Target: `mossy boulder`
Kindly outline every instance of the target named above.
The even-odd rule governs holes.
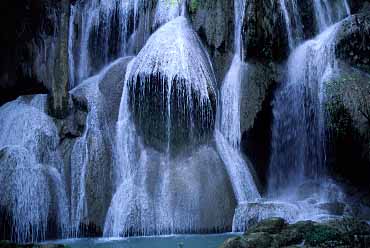
[[[244,239],[244,237],[234,237],[236,238],[231,238],[225,241],[220,247],[221,248],[244,248],[248,246],[247,240]]]
[[[276,234],[281,232],[281,230],[287,226],[287,224],[285,220],[281,218],[276,218],[278,217],[274,218],[271,218],[263,220],[260,222],[254,225],[249,228],[246,234],[255,233],[263,233]]]
[[[339,219],[321,223],[310,221],[303,221],[288,225],[283,219],[275,218],[271,218],[262,221],[249,229],[243,236],[230,239],[225,242],[221,248],[239,248],[290,247],[368,247],[370,244],[370,225],[355,219]]]
[[[345,63],[340,62],[337,70],[334,74],[335,76],[328,80],[325,84],[325,91],[326,99],[325,103],[326,119],[329,134],[328,147],[328,159],[329,167],[332,173],[344,179],[355,186],[360,186],[364,189],[368,188],[368,176],[370,172],[370,78],[368,74],[354,68]]]

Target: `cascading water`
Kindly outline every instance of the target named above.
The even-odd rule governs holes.
[[[248,64],[243,62],[243,48],[241,37],[245,8],[245,0],[235,0],[235,17],[234,56],[218,96],[212,64],[198,36],[185,16],[185,1],[153,0],[95,0],[87,1],[79,0],[72,5],[69,29],[69,55],[71,99],[75,113],[67,118],[78,118],[79,131],[69,129],[71,124],[52,119],[46,113],[46,96],[20,98],[0,108],[0,185],[4,185],[0,193],[0,219],[4,210],[11,222],[13,239],[20,242],[34,241],[47,238],[48,229],[57,228],[59,237],[84,235],[82,228],[91,224],[104,229],[104,236],[142,235],[203,232],[243,231],[254,221],[279,215],[291,222],[299,220],[327,218],[331,213],[320,209],[320,204],[344,201],[339,187],[327,180],[325,169],[325,121],[322,106],[325,97],[323,93],[324,83],[335,69],[334,43],[339,24],[331,25],[350,13],[347,0],[330,1],[314,0],[314,7],[319,36],[302,44],[304,35],[297,0],[279,0],[287,29],[291,55],[287,64],[288,70],[286,81],[278,91],[274,101],[274,115],[271,164],[269,170],[268,199],[262,199],[257,189],[249,163],[240,153],[241,132],[240,115],[241,82],[248,71]],[[48,54],[54,53],[55,37],[49,38],[36,58],[36,74],[46,77],[41,81],[52,81],[48,72],[53,70],[54,61],[46,63]],[[120,84],[118,97],[121,101],[117,125],[112,129],[117,120],[117,103],[113,104],[114,93],[112,89],[116,84]],[[139,53],[124,71],[130,58],[120,59],[100,70],[107,64],[118,57]],[[62,159],[59,149],[68,149]],[[54,19],[58,16],[51,12]],[[101,70],[96,76],[90,76]]]
[[[241,140],[240,121],[240,101],[241,99],[240,92],[242,73],[242,68],[248,66],[242,62],[242,54],[243,50],[241,42],[241,36],[242,24],[244,17],[245,1],[241,0],[234,1],[235,15],[235,28],[234,39],[235,53],[229,70],[227,73],[221,88],[218,110],[215,135],[217,147],[222,159],[224,162],[231,180],[236,198],[239,204],[248,201],[253,201],[260,197],[249,167],[239,152],[239,145]]]
[[[272,152],[268,178],[268,198],[242,204],[236,209],[233,230],[238,231],[243,231],[256,221],[271,217],[279,216],[290,222],[301,220],[320,220],[334,217],[332,212],[321,208],[321,204],[325,204],[329,202],[344,202],[344,196],[340,188],[325,176],[325,146],[324,142],[325,128],[325,123],[322,105],[324,100],[323,83],[329,78],[335,64],[334,44],[338,27],[340,27],[340,23],[331,26],[313,40],[305,42],[292,51],[287,64],[288,71],[285,82],[277,92],[273,104]],[[295,25],[291,25],[291,21],[299,18],[285,16],[287,29],[292,29],[289,33],[290,48],[294,48],[299,42]],[[291,14],[296,15],[295,11],[286,11],[288,1],[280,1],[284,15]],[[345,16],[345,8],[341,8],[342,12],[336,12],[330,20],[334,20],[340,16]],[[315,12],[322,11],[329,15],[326,9],[322,9],[320,4],[320,9],[316,9]],[[293,1],[288,3],[293,4],[297,2]]]
[[[287,65],[288,69],[287,83],[283,87],[278,93],[274,101],[274,118],[272,144],[272,153],[270,169],[269,184],[270,192],[278,193],[280,190],[296,186],[308,179],[317,179],[325,175],[324,170],[324,135],[325,130],[322,109],[322,89],[323,77],[330,73],[331,69],[334,64],[333,42],[336,35],[336,29],[338,25],[334,25],[316,38],[303,44],[294,51],[290,57]]]
[[[283,13],[286,26],[288,33],[288,38],[289,46],[290,50],[293,50],[303,39],[303,32],[301,19],[299,11],[298,6],[297,0],[278,0],[280,1],[280,5]]]
[[[130,42],[130,37],[137,31],[139,8],[143,7],[143,1],[137,0],[120,1],[116,0],[106,1],[93,0],[91,1],[78,1],[72,8],[70,22],[70,40],[69,44],[70,72],[71,72],[70,79],[71,88],[78,84],[112,60],[120,56],[134,53],[133,48],[134,44]]]
[[[119,118],[117,126],[117,161],[115,169],[117,175],[116,188],[105,222],[104,236],[137,235],[146,235],[176,233],[207,232],[213,230],[221,231],[230,228],[234,205],[233,195],[230,191],[230,183],[220,158],[209,141],[214,124],[215,80],[208,56],[201,45],[197,35],[186,18],[178,17],[160,28],[149,39],[146,45],[128,67],[121,102]],[[218,189],[214,188],[212,181],[217,183]],[[188,149],[193,146],[197,148]]]
[[[46,238],[48,229],[52,228],[50,224],[55,224],[58,229],[58,234],[63,237],[68,234],[69,220],[69,213],[65,188],[65,182],[62,177],[64,173],[60,155],[56,148],[59,142],[56,126],[51,119],[43,112],[46,96],[37,95],[31,100],[20,98],[1,107],[0,112],[0,158],[0,182],[2,186],[0,193],[0,212],[5,210],[11,220],[12,233],[10,239],[20,242],[35,241]],[[2,224],[8,220],[0,219]],[[52,211],[56,216],[51,216]]]
[[[102,205],[107,204],[105,198],[111,199],[111,195],[108,193],[112,184],[110,179],[111,169],[110,165],[113,160],[109,151],[114,143],[112,136],[114,135],[108,120],[110,117],[105,111],[106,97],[100,90],[101,85],[108,80],[113,80],[111,74],[115,72],[115,67],[122,67],[126,59],[122,58],[115,61],[108,65],[98,74],[86,80],[70,92],[75,97],[81,97],[86,98],[88,113],[86,119],[86,124],[82,136],[77,139],[73,146],[71,153],[71,215],[73,236],[78,236],[83,235],[82,225],[88,225],[91,217],[92,208],[88,203],[88,199],[98,195]],[[94,171],[99,174],[99,179],[95,178],[96,183],[90,184],[88,178],[94,176]],[[101,214],[103,219],[105,215],[104,210],[98,209]],[[93,221],[104,221],[99,219]]]
[[[320,32],[324,31],[327,28],[331,25],[339,21],[349,15],[350,15],[350,9],[347,0],[329,1],[331,0],[314,0],[314,8],[316,17],[317,29]]]
[[[269,197],[275,199],[275,203],[265,203],[269,204],[285,204],[284,209],[291,209],[286,204],[293,204],[296,213],[304,212],[306,214],[292,214],[280,210],[279,214],[288,219],[293,216],[293,222],[302,219],[319,219],[331,214],[318,208],[319,204],[332,201],[337,202],[343,201],[343,195],[340,189],[327,178],[325,167],[325,116],[323,108],[324,94],[324,83],[330,76],[336,64],[334,46],[339,22],[325,29],[327,22],[323,23],[318,20],[322,33],[314,39],[306,42],[295,49],[290,56],[287,65],[288,71],[285,84],[278,90],[273,103],[273,111],[274,117],[272,133],[272,152],[269,173],[268,191]],[[323,12],[331,20],[335,20],[346,15],[346,8],[339,8],[339,6],[346,6],[345,0],[339,5],[332,6],[325,1],[319,1],[324,5],[316,6],[315,13]],[[336,12],[330,12],[334,7]]]
[[[270,192],[276,192],[290,186],[295,185],[301,182],[306,178],[317,178],[324,175],[324,164],[325,154],[323,154],[325,129],[324,124],[324,115],[322,110],[323,90],[322,82],[324,77],[329,73],[334,63],[334,58],[333,43],[336,35],[336,31],[338,24],[332,26],[313,40],[306,42],[293,51],[290,57],[287,65],[288,71],[286,82],[278,92],[274,101],[274,118],[272,144],[272,155],[271,159],[269,183]],[[330,21],[346,16],[348,3],[344,0],[337,3],[330,3],[326,1],[315,1],[315,11],[320,30],[324,30]],[[328,17],[328,20],[322,20],[322,15]]]
[[[150,1],[144,0],[129,0],[125,1],[117,0],[97,0],[85,1],[79,0],[72,8],[70,22],[69,47],[70,81],[70,88],[72,88],[93,74],[98,72],[105,65],[121,56],[133,55],[139,51],[151,34],[156,28],[181,14],[181,0],[175,3],[165,0]]]

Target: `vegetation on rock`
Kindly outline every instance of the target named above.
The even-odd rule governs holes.
[[[341,219],[320,223],[309,221],[304,221],[293,224],[287,224],[284,219],[276,218],[270,218],[262,221],[253,226],[243,235],[239,237],[228,239],[220,248],[253,248],[306,247],[359,247],[368,247],[370,244],[370,227],[367,223],[353,219]]]

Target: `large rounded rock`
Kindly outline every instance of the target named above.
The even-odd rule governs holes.
[[[60,157],[57,151],[57,147],[59,143],[58,129],[51,118],[42,111],[44,111],[45,95],[38,95],[30,98],[21,97],[14,101],[6,104],[0,108],[0,146],[15,145],[25,147],[31,154],[37,163],[52,165],[59,169],[61,165],[59,159]]]
[[[215,77],[206,52],[202,47],[199,38],[185,17],[179,17],[160,28],[157,32],[152,35],[145,46],[134,60],[127,75],[128,84],[130,89],[130,101],[131,111],[137,127],[146,144],[150,145],[160,150],[168,149],[168,144],[171,151],[175,151],[187,144],[202,142],[212,136],[215,124],[216,104]]]
[[[327,124],[330,135],[328,142],[329,149],[328,160],[331,171],[353,184],[358,186],[368,192],[367,182],[370,171],[369,160],[370,162],[370,149],[369,145],[370,139],[370,120],[370,78],[368,74],[342,63],[340,63],[339,69],[332,78],[327,81],[325,85],[326,91],[326,100],[325,105],[327,116]]]
[[[67,200],[64,188],[60,173],[54,168],[44,165],[39,164],[34,160],[34,156],[26,148],[19,146],[7,146],[0,149],[0,183],[2,187],[0,194],[0,213],[5,211],[6,215],[0,215],[0,220],[2,224],[0,238],[8,238],[20,242],[25,242],[34,241],[47,238],[56,235],[62,235],[68,226],[68,213]],[[53,233],[49,230],[58,230],[61,232]],[[6,228],[7,224],[9,229]]]
[[[22,242],[47,238],[48,230],[58,230],[63,231],[67,226],[69,220],[65,187],[62,175],[64,170],[60,154],[58,150],[59,141],[58,130],[52,119],[46,115],[46,95],[38,95],[34,96],[21,97],[14,101],[7,104],[0,108],[0,151],[0,182],[3,188],[0,198],[0,205],[9,212],[11,220],[10,226],[16,231],[11,238]],[[60,226],[49,226],[50,222]]]
[[[186,151],[175,158],[168,160],[168,155],[160,153],[151,148],[147,148],[141,152],[137,163],[133,169],[134,173],[126,178],[118,188],[113,198],[105,223],[104,235],[109,236],[174,234],[175,233],[208,233],[218,231],[230,231],[236,203],[232,186],[223,162],[212,145],[203,145]]]

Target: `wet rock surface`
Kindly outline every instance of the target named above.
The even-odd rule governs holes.
[[[228,69],[228,66],[231,62],[233,54],[234,44],[234,5],[233,1],[223,0],[210,0],[200,1],[195,0],[191,1],[188,1],[188,11],[193,26],[208,51],[213,62],[217,80],[221,83]]]
[[[280,5],[278,1],[247,1],[243,23],[243,33],[242,33],[245,52],[244,56],[244,60],[255,59],[261,61],[277,61],[285,59],[288,53],[288,39],[285,30],[285,23],[283,17],[280,13],[281,13]]]
[[[370,78],[368,74],[354,68],[344,63],[340,63],[336,76],[332,77],[326,84],[326,100],[325,105],[327,116],[328,130],[330,134],[330,138],[328,141],[329,150],[328,155],[329,168],[332,173],[340,177],[345,182],[355,185],[366,185],[368,180],[367,176],[370,171],[370,149],[369,145],[370,139],[370,114]],[[361,186],[366,192],[367,187]]]
[[[345,20],[342,24],[337,36],[335,48],[336,54],[338,58],[359,69],[361,69],[370,74],[370,10],[363,13],[351,16]]]
[[[365,222],[351,218],[338,219],[321,223],[309,221],[303,221],[292,224],[287,224],[284,219],[278,218],[271,218],[262,221],[249,228],[247,232],[240,237],[232,238],[226,241],[220,248],[238,248],[291,247],[364,247],[368,247],[370,244],[370,226]]]

